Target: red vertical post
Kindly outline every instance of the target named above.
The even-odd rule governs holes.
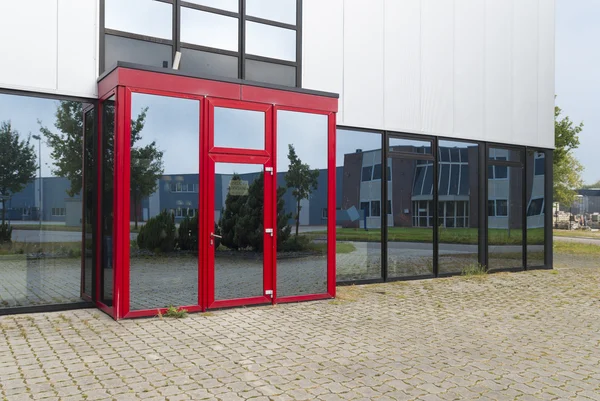
[[[329,295],[335,298],[336,292],[336,113],[330,113],[328,120],[328,210],[328,230],[327,234],[328,254],[328,279],[327,286]]]

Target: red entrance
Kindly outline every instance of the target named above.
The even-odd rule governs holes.
[[[291,88],[283,89],[249,85],[241,81],[225,82],[183,76],[173,72],[122,64],[99,80],[98,131],[96,138],[97,216],[95,232],[95,292],[87,295],[115,319],[155,315],[171,305],[193,312],[213,308],[321,299],[335,297],[335,137],[337,96]],[[301,237],[310,242],[311,255],[305,260],[288,258],[281,250],[282,219],[299,219],[315,213],[316,191],[297,202],[297,212],[285,214],[282,209],[284,181],[288,156],[286,147],[293,144],[289,137],[293,137],[296,148],[312,143],[311,138],[319,138],[313,146],[322,147],[323,161],[319,176],[319,194],[323,199],[322,226],[311,223],[302,228]],[[163,153],[151,155],[155,142],[144,143],[139,134],[141,109],[145,97],[152,97],[152,115],[144,123],[163,128],[155,136],[166,150],[176,141],[182,120],[186,120],[187,140],[168,156],[192,162],[197,184],[188,184],[186,174],[166,174],[147,201],[141,199],[147,196],[136,172],[140,167],[149,168]],[[178,195],[173,201],[178,206],[169,213],[161,210],[175,222],[172,230],[179,239],[189,236],[198,242],[175,258],[169,253],[142,249],[140,237],[149,216],[139,216],[173,193]],[[233,236],[227,221],[237,199],[252,199],[233,215],[244,219],[252,252],[236,253],[240,228]],[[162,111],[167,117],[160,120],[153,116]],[[162,186],[170,189],[161,196]],[[293,239],[294,233],[288,228],[287,234]]]

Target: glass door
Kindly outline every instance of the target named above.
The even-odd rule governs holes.
[[[274,277],[273,270],[273,251],[277,233],[273,231],[274,221],[274,188],[273,161],[268,151],[271,137],[271,106],[244,102],[209,99],[209,134],[207,146],[208,161],[205,175],[207,184],[206,215],[203,223],[205,235],[203,239],[207,252],[207,308],[238,306],[273,302]]]

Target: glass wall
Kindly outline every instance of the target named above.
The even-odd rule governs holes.
[[[83,281],[84,285],[83,292],[92,299],[95,292],[93,288],[95,281],[93,276],[94,272],[95,257],[94,242],[95,237],[94,232],[97,225],[97,213],[95,213],[97,203],[96,198],[97,191],[95,187],[97,182],[96,177],[97,172],[96,165],[96,154],[97,150],[96,143],[96,132],[95,128],[96,122],[95,115],[97,110],[91,109],[85,113],[84,124],[84,184],[85,186],[83,199],[84,205],[84,218],[83,222],[84,232],[84,279]]]
[[[113,280],[114,242],[113,244],[114,198],[114,166],[115,162],[114,158],[115,152],[115,115],[116,99],[114,95],[108,99],[101,103],[102,117],[101,121],[102,131],[102,142],[101,146],[102,152],[102,180],[101,185],[102,191],[101,198],[102,224],[101,228],[102,232],[102,264],[100,272],[100,286],[101,292],[99,298],[101,302],[108,306],[112,306],[113,300],[113,291],[114,285]]]
[[[474,143],[445,141],[438,141],[438,229],[439,247],[438,270],[439,274],[461,273],[465,267],[479,263],[479,170],[478,166],[479,158],[479,146]]]
[[[527,168],[526,180],[527,218],[527,267],[539,267],[544,266],[545,262],[544,242],[545,242],[545,167],[546,160],[544,151],[538,151],[528,150],[526,164]]]
[[[382,222],[381,213],[383,206],[381,202],[384,181],[382,177],[382,139],[380,133],[338,129],[336,143],[336,166],[337,172],[336,195],[336,246],[339,250],[336,254],[337,282],[376,279],[382,279],[381,247],[382,235],[381,226]],[[391,180],[391,163],[387,163],[388,193]],[[391,221],[392,208],[388,207],[386,220]],[[391,207],[391,197],[387,204]]]
[[[180,70],[189,74],[219,76],[227,78],[238,78],[287,86],[300,86],[299,77],[300,59],[298,61],[300,28],[297,24],[299,11],[296,0],[244,0],[245,8],[241,8],[242,0],[201,0],[175,1],[131,0],[127,1],[105,0],[104,15],[104,33],[101,38],[104,43],[103,62],[100,67],[101,72],[112,67],[118,60],[171,69],[176,51],[181,51]],[[177,25],[173,26],[173,7],[180,7]]]
[[[389,137],[388,150],[390,156],[387,161],[389,167],[388,202],[390,213],[387,223],[387,266],[389,278],[395,278],[433,275],[433,239],[434,209],[433,195],[434,159],[431,142]]]
[[[198,233],[199,187],[199,101],[193,100],[136,93],[131,94],[131,159],[130,182],[130,310],[151,309],[173,306],[188,306],[198,304]]]
[[[0,94],[0,309],[74,303],[81,301],[82,206],[83,126],[83,104],[79,102]]]
[[[328,182],[327,172],[328,162],[328,116],[324,115],[300,113],[280,110],[277,114],[277,215],[278,219],[277,260],[277,297],[312,294],[327,293],[327,204]]]
[[[523,268],[523,263],[523,181],[523,169],[520,163],[521,151],[496,148],[490,148],[488,164],[488,199],[487,203],[488,229],[488,269]],[[513,163],[508,165],[507,161]]]

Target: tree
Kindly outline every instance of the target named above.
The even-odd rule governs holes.
[[[68,178],[71,186],[66,192],[71,197],[81,192],[82,187],[83,145],[83,103],[74,101],[60,101],[55,114],[56,119],[54,125],[57,133],[46,127],[39,121],[40,131],[44,136],[52,150],[51,155],[54,167],[52,171],[56,176]],[[157,149],[155,142],[142,147],[136,147],[137,142],[142,139],[142,131],[144,127],[148,108],[142,109],[135,119],[131,119],[131,193],[136,229],[138,221],[138,204],[141,199],[150,195],[156,190],[157,180],[161,176],[163,171],[162,152]],[[104,175],[113,176],[114,136],[110,135],[104,142],[105,151],[103,164],[106,168]],[[104,103],[104,132],[114,132],[114,107],[108,102]],[[87,160],[96,160],[93,152],[94,146],[88,146],[85,150]]]
[[[577,189],[581,188],[583,183],[581,177],[583,171],[583,167],[575,157],[571,151],[577,149],[580,143],[578,135],[583,129],[583,122],[575,126],[568,116],[561,119],[562,110],[557,106],[555,108],[555,148],[553,156],[553,173],[554,177],[553,194],[554,201],[563,204],[568,205],[572,204],[577,194]]]
[[[290,162],[288,171],[285,175],[285,179],[287,184],[287,188],[293,188],[292,193],[297,202],[295,219],[296,221],[295,236],[298,237],[299,227],[299,222],[301,207],[301,200],[307,199],[313,191],[317,189],[319,172],[318,170],[311,170],[309,165],[302,162],[296,153],[293,144],[288,144],[289,149],[288,158]]]
[[[10,121],[0,122],[0,192],[2,207],[2,228],[5,224],[6,204],[7,197],[23,190],[26,185],[34,180],[37,167],[36,162],[36,157],[33,145],[30,145],[30,136],[25,140],[21,140],[19,132],[13,129]]]
[[[246,201],[248,195],[243,195],[233,194],[229,191],[225,200],[225,206],[222,211],[218,226],[222,237],[221,242],[225,247],[235,250],[239,248],[238,240],[235,237],[235,228],[238,216],[240,216],[240,212]],[[239,174],[234,174],[229,185],[238,181],[242,181]]]

